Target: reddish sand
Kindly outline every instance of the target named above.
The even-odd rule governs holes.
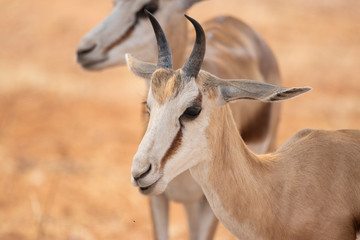
[[[112,7],[111,0],[79,0],[75,1],[47,0],[22,1],[18,0],[0,0],[0,156],[0,239],[67,239],[71,240],[116,239],[150,239],[152,232],[147,198],[139,194],[130,183],[130,164],[142,134],[141,105],[145,95],[145,85],[143,81],[132,76],[125,67],[111,69],[101,72],[85,72],[74,61],[75,48],[83,35],[105,17]],[[284,103],[278,141],[279,145],[298,130],[306,127],[331,129],[346,128],[360,128],[360,2],[356,0],[293,0],[287,1],[245,0],[214,0],[201,3],[192,9],[189,14],[202,22],[215,15],[228,14],[241,18],[262,34],[272,48],[279,61],[285,86],[313,86],[313,91],[301,97]],[[178,204],[172,204],[170,234],[172,239],[187,239],[187,227],[182,207]],[[217,232],[216,239],[236,239],[221,226]]]

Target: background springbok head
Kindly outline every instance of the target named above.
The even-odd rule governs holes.
[[[150,116],[148,127],[143,139],[133,160],[132,169],[132,183],[139,188],[143,194],[158,194],[164,191],[168,183],[175,177],[184,171],[194,166],[202,160],[211,159],[206,131],[211,127],[218,127],[208,120],[219,117],[221,110],[228,109],[227,102],[243,99],[251,99],[269,102],[292,98],[309,90],[309,88],[286,88],[250,80],[223,80],[205,71],[200,70],[205,52],[205,34],[200,24],[190,17],[186,16],[194,26],[196,31],[196,41],[192,52],[189,58],[182,68],[174,71],[172,66],[170,49],[160,25],[150,13],[149,17],[154,28],[158,44],[159,56],[157,65],[140,61],[127,54],[128,66],[135,75],[151,78],[150,86],[147,101],[147,105]],[[217,124],[223,124],[220,120]]]
[[[84,68],[90,70],[100,70],[112,66],[125,64],[125,53],[130,53],[147,61],[152,61],[156,59],[155,42],[147,20],[146,22],[144,10],[147,10],[155,15],[165,30],[171,38],[170,41],[186,44],[187,33],[186,22],[183,17],[183,13],[195,3],[202,0],[114,0],[113,10],[106,19],[84,36],[77,48],[77,61]],[[176,25],[176,33],[170,33]]]

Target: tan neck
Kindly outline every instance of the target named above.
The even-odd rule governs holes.
[[[191,173],[201,186],[215,214],[224,225],[239,237],[239,224],[246,226],[251,223],[272,222],[271,216],[273,216],[271,204],[267,202],[269,193],[271,189],[269,182],[269,172],[270,162],[263,162],[262,157],[254,154],[248,149],[238,133],[229,108],[227,105],[214,111],[210,120],[209,127],[207,132],[209,141],[210,159],[202,162],[191,169]],[[258,232],[257,229],[247,229],[240,232],[249,232],[243,237],[252,237],[252,232]],[[232,227],[233,223],[237,223]]]

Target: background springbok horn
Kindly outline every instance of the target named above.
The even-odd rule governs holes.
[[[196,33],[196,38],[194,46],[191,54],[189,58],[185,64],[184,65],[182,69],[186,76],[190,77],[194,77],[196,78],[199,72],[204,58],[206,47],[206,40],[204,31],[200,24],[195,20],[189,16],[185,15],[185,16],[193,25],[195,29]]]
[[[158,61],[157,66],[158,68],[169,69],[173,69],[171,51],[168,42],[164,33],[159,23],[153,15],[147,10],[145,10],[145,14],[146,13],[150,20],[155,33],[156,38],[158,47]]]

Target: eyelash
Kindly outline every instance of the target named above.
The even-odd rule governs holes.
[[[145,18],[146,16],[145,12],[144,11],[145,9],[149,11],[152,15],[153,14],[158,10],[158,5],[155,3],[151,2],[146,4],[136,13],[136,19],[139,20],[141,18]]]
[[[143,110],[144,112],[145,113],[150,115],[150,109],[147,103],[147,101],[144,101],[140,104],[145,105],[143,109],[145,110]]]
[[[180,119],[184,119],[193,120],[198,117],[201,112],[202,109],[201,106],[196,106],[198,105],[194,106],[188,107],[180,117]]]
[[[188,107],[183,113],[180,117],[179,119],[181,127],[183,127],[183,125],[182,121],[184,120],[188,120],[190,121],[196,119],[200,114],[202,110],[202,107],[197,105],[193,105],[195,106]],[[148,106],[146,101],[145,100],[142,104],[146,105],[146,113],[150,115],[150,107]]]

